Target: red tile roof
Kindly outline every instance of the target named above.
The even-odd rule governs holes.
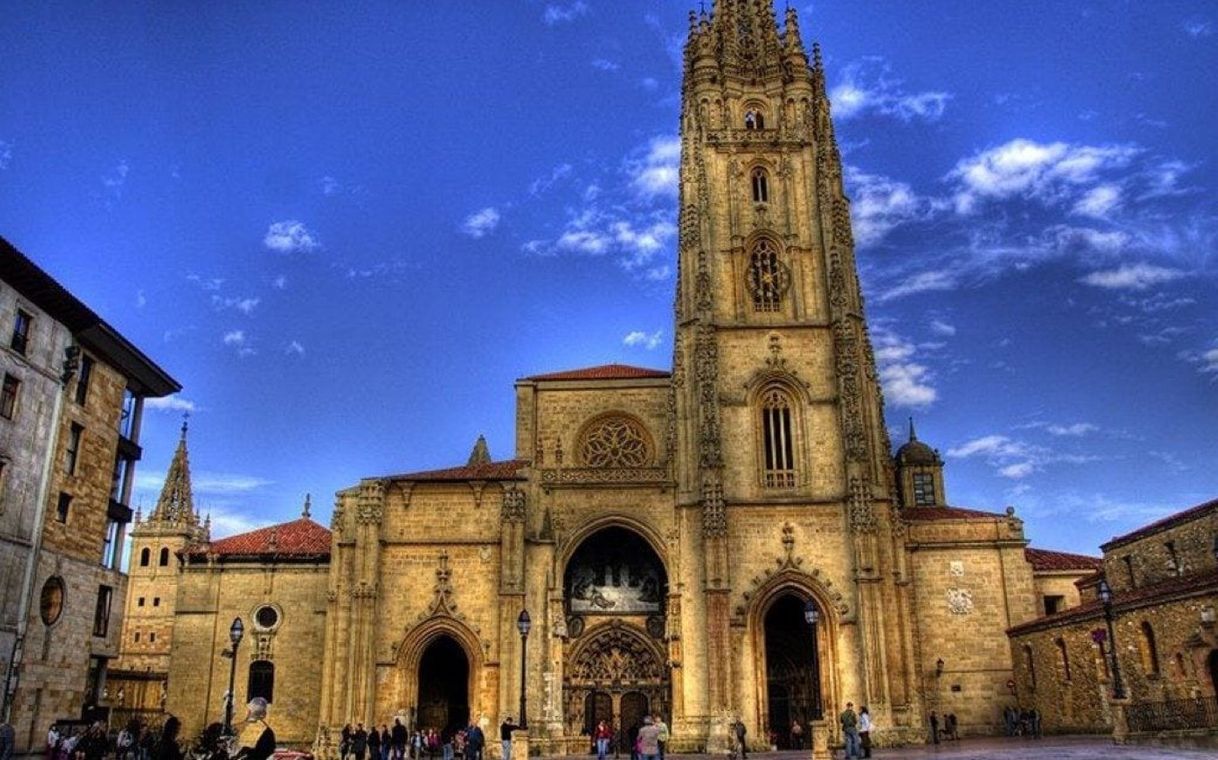
[[[186,553],[191,556],[205,556],[209,554],[232,557],[329,557],[331,548],[331,533],[328,529],[308,518],[303,517],[296,520],[263,528],[190,547]]]
[[[591,367],[531,376],[522,379],[529,381],[600,380],[614,380],[660,378],[667,378],[671,376],[669,371],[651,369],[620,364],[610,364]]]
[[[1101,546],[1101,550],[1106,552],[1117,547],[1184,523],[1202,516],[1211,510],[1218,510],[1218,498],[1176,513],[1127,534],[1113,538],[1105,544]]]
[[[946,507],[927,507],[905,508],[901,510],[901,514],[906,520],[919,521],[949,520],[956,519],[993,519],[997,518],[1004,519],[1008,516],[1004,514],[969,509],[944,506]]]
[[[1025,548],[1025,556],[1035,571],[1070,571],[1075,570],[1098,571],[1103,569],[1103,562],[1101,558],[1084,555],[1040,549]]]
[[[387,477],[394,480],[427,481],[509,480],[524,479],[520,471],[529,465],[529,460],[517,459],[461,466],[449,468],[393,475]]]
[[[1113,610],[1118,612],[1167,602],[1177,598],[1210,593],[1218,589],[1218,570],[1209,569],[1201,572],[1167,579],[1151,585],[1113,595]],[[1053,615],[1043,617],[1008,629],[1007,634],[1013,635],[1056,626],[1100,615],[1103,610],[1102,603],[1097,599]]]

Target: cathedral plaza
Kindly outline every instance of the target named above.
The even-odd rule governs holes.
[[[218,447],[196,446],[209,418],[183,420],[155,503],[130,504],[144,399],[166,398],[183,387],[123,338],[75,344],[70,327],[86,312],[95,331],[100,320],[7,242],[2,253],[22,271],[4,290],[2,324],[15,325],[5,368],[4,418],[47,410],[0,446],[55,434],[53,446],[18,470],[24,492],[38,492],[56,555],[2,558],[27,591],[13,606],[6,712],[22,752],[38,752],[51,724],[161,727],[173,715],[185,740],[241,722],[246,704],[267,706],[277,746],[323,760],[363,760],[369,729],[383,747],[396,730],[436,756],[489,760],[590,756],[598,738],[623,758],[658,732],[668,756],[830,760],[860,744],[879,757],[1146,759],[1203,757],[1218,744],[1218,500],[1181,503],[1085,554],[1042,548],[1024,528],[1034,517],[996,491],[988,506],[953,503],[952,470],[970,456],[965,445],[943,453],[911,416],[885,422],[889,322],[872,319],[864,299],[863,231],[851,206],[849,145],[840,144],[827,71],[834,59],[801,28],[799,11],[763,0],[719,0],[691,14],[679,53],[682,74],[674,162],[671,361],[518,368],[514,380],[469,401],[450,399],[451,413],[501,409],[514,425],[505,451],[472,434],[439,468],[377,458],[326,494],[293,495],[298,517],[272,522],[253,500],[221,536],[200,494]],[[336,394],[364,397],[364,413],[317,423],[315,458],[364,447],[362,432],[382,412],[353,369]],[[1012,480],[1068,459],[989,438],[995,458],[1019,449],[1029,460],[998,463]],[[35,369],[26,360],[31,325],[49,323],[56,307],[67,325]],[[216,311],[250,314],[260,302],[218,295],[222,283],[192,274]],[[385,354],[416,351],[416,326],[378,324]],[[227,329],[219,343],[252,360],[258,350],[243,329]],[[443,384],[451,347],[423,354],[431,384]],[[322,249],[298,229],[288,243],[268,233],[266,248]],[[38,377],[46,404],[16,401]],[[578,3],[552,11],[555,25],[588,10]],[[307,354],[296,340],[276,349],[284,362]],[[265,457],[292,451],[295,441],[274,439]],[[401,437],[426,437],[428,431],[403,423]],[[551,341],[579,341],[558,327]],[[253,414],[235,402],[222,415]],[[117,569],[129,539],[128,573]]]

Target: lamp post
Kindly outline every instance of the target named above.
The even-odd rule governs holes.
[[[819,609],[813,599],[808,599],[805,604],[803,612],[806,623],[811,627],[813,635],[812,648],[813,653],[810,677],[809,691],[812,698],[811,718],[820,719],[822,715],[820,700],[818,657],[818,651],[816,639],[816,626],[819,620]]]
[[[526,681],[527,659],[527,638],[532,623],[527,609],[522,609],[517,621],[517,627],[521,637],[521,663],[520,686],[520,728],[525,731],[528,727],[527,718],[527,700]]]
[[[232,723],[235,695],[235,673],[238,647],[244,633],[244,627],[241,617],[236,617],[230,627],[230,640],[233,647],[225,654],[231,658],[229,684],[225,710],[225,732],[230,736],[234,734]]]
[[[1113,699],[1125,699],[1125,694],[1121,678],[1114,631],[1112,611],[1112,591],[1106,579],[1101,579],[1098,586],[1098,591],[1102,604],[1107,628],[1113,677]]]

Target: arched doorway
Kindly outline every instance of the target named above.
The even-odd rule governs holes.
[[[780,748],[789,747],[791,722],[798,721],[806,729],[811,720],[820,719],[823,714],[823,702],[820,685],[820,663],[815,626],[805,620],[806,601],[792,593],[784,593],[774,601],[764,615],[765,684],[767,708],[764,723],[768,731],[776,737]]]
[[[612,725],[621,741],[620,751],[629,752],[628,733],[640,725],[645,714],[665,714],[670,704],[670,682],[665,636],[666,625],[667,575],[662,561],[649,542],[633,530],[617,525],[600,529],[583,540],[569,557],[564,570],[564,607],[570,639],[564,666],[564,695],[567,712],[566,731],[570,736],[591,732],[601,719]]]
[[[447,635],[441,635],[428,645],[420,658],[418,670],[418,697],[417,726],[422,729],[434,728],[443,732],[452,732],[467,725],[470,717],[469,682],[470,663],[459,642]]]
[[[1209,673],[1214,694],[1218,697],[1218,649],[1213,649],[1209,654],[1207,661],[1207,668]]]

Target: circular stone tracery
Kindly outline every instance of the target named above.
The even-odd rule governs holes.
[[[640,467],[648,465],[651,460],[651,446],[646,432],[639,422],[623,415],[612,415],[594,422],[583,435],[580,447],[580,456],[586,466],[599,468],[616,467]]]

